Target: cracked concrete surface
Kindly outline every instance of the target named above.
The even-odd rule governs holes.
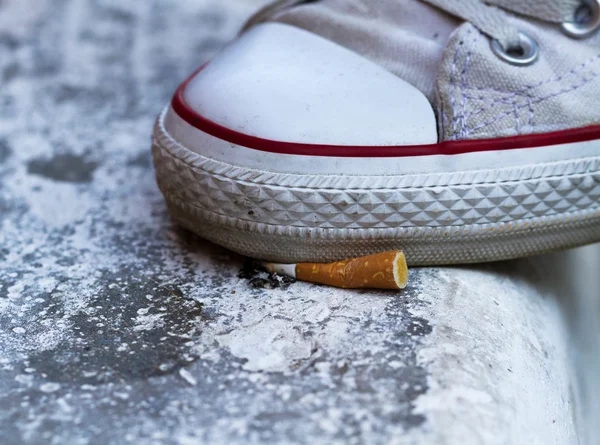
[[[577,444],[595,399],[589,395],[595,380],[582,370],[576,378],[570,371],[573,361],[568,324],[597,325],[598,305],[586,299],[586,324],[580,323],[581,305],[564,289],[546,285],[550,269],[558,277],[572,253],[468,268],[414,269],[406,292],[341,291],[297,282],[287,289],[255,289],[236,276],[244,260],[173,225],[153,179],[148,141],[155,116],[179,82],[234,35],[242,20],[262,2],[247,0],[223,2],[217,0],[124,2],[113,0],[4,0],[0,2],[0,434],[1,444],[201,444],[205,443],[418,444]],[[575,360],[592,358],[598,344],[590,339]],[[574,338],[590,338],[583,327]]]

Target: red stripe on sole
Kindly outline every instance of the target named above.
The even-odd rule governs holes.
[[[338,157],[398,157],[444,155],[452,155],[479,152],[531,148],[581,142],[600,139],[600,125],[594,125],[585,127],[538,134],[532,134],[500,138],[453,141],[445,141],[437,144],[423,145],[383,146],[349,146],[310,144],[276,141],[241,133],[223,126],[208,119],[199,114],[186,103],[183,94],[188,84],[202,68],[183,83],[176,92],[172,100],[172,108],[184,121],[207,134],[237,145],[252,149],[274,153],[297,155]]]

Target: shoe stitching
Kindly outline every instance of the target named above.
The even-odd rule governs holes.
[[[600,54],[597,54],[578,65],[567,72],[525,87],[519,90],[513,91],[487,87],[483,88],[470,86],[463,70],[461,82],[458,86],[461,95],[461,113],[453,117],[452,121],[453,125],[450,140],[456,140],[458,134],[462,140],[468,138],[469,134],[494,123],[503,118],[518,111],[524,107],[529,108],[529,128],[532,132],[534,128],[534,110],[533,105],[543,101],[577,89],[594,79],[599,74],[594,72],[592,78],[586,79],[581,83],[537,99],[533,100],[531,90],[553,83],[558,83],[569,76],[577,74],[590,65],[600,60]],[[478,91],[488,91],[507,94],[509,95],[493,101],[489,106],[483,107],[470,113],[465,113],[466,103],[465,98],[487,100],[485,96],[475,97],[463,90]],[[511,110],[502,112],[485,122],[471,129],[466,125],[467,119],[489,110],[500,104],[505,104],[511,106]],[[465,43],[473,28],[470,28],[458,45],[452,66],[452,70],[450,90],[450,103],[453,114],[456,108],[456,101],[454,89],[457,82],[456,75],[456,65]],[[526,103],[517,105],[520,98],[526,98]],[[461,128],[457,131],[457,125],[460,120]],[[519,121],[514,126],[519,127]],[[442,123],[444,128],[447,127]]]
[[[469,118],[473,118],[485,112],[489,111],[493,108],[501,104],[506,106],[511,109],[507,111],[498,110],[496,116],[503,113],[510,114],[511,112],[510,110],[514,111],[515,107],[518,106],[522,107],[526,106],[530,106],[530,97],[525,95],[520,95],[514,99],[506,99],[505,97],[495,98],[489,98],[477,97],[469,96],[467,92],[467,96],[474,100],[485,102],[486,100],[490,100],[492,102],[490,104],[483,106],[469,114]],[[527,103],[519,104],[519,100],[524,97],[527,101]]]
[[[498,103],[502,103],[511,105],[514,103],[509,99],[515,98],[513,102],[517,102],[519,98],[526,97],[536,97],[529,91],[525,92],[521,92],[512,94],[508,96],[503,97],[499,99],[489,99],[493,101],[490,105],[480,108],[472,112],[469,116],[473,117],[490,110],[495,107]],[[542,99],[553,97],[556,93],[552,93],[547,96],[543,96]],[[475,98],[478,100],[485,100],[485,96],[480,96]],[[494,90],[495,92],[500,93],[506,93],[502,90]],[[593,72],[590,74],[594,75],[597,73]],[[534,103],[538,103],[537,99]],[[523,107],[528,105],[524,104]],[[571,74],[577,74],[576,72]],[[582,77],[585,75],[579,75]]]
[[[584,86],[600,76],[600,72],[593,72],[591,77],[584,79],[578,84],[572,85],[559,91],[549,95],[541,97],[531,101],[531,104],[518,105],[519,109],[537,104],[547,100],[578,89]],[[489,120],[471,129],[472,133],[480,129],[490,125],[506,117],[515,111],[513,109],[495,116]]]
[[[473,50],[480,37],[480,34],[475,33],[473,38],[470,43],[465,61],[465,65],[461,75],[461,79],[460,92],[462,96],[461,103],[461,117],[460,115],[461,125],[460,138],[463,139],[468,137],[467,114],[466,109],[467,99],[465,95],[465,88],[468,84],[468,72],[470,65],[471,58],[473,53]]]
[[[467,93],[464,95],[472,101],[478,101],[482,102],[489,101],[493,104],[502,104],[512,106],[515,104],[519,104],[519,99],[507,100],[501,97],[497,98],[490,97],[482,98],[478,96],[474,96]],[[474,112],[469,114],[469,117],[474,117],[481,113],[489,110],[491,106],[487,105],[478,109]],[[522,99],[530,100],[530,97],[526,96],[521,96]]]
[[[476,91],[489,91],[505,93],[513,95],[518,95],[527,94],[529,90],[537,88],[545,85],[549,83],[558,82],[562,81],[566,77],[572,74],[575,74],[585,68],[589,65],[597,61],[600,61],[600,54],[598,54],[580,64],[567,72],[553,78],[548,79],[532,85],[526,86],[519,90],[506,90],[490,87],[468,87],[468,89]],[[512,96],[508,96],[508,98]]]
[[[478,96],[474,96],[468,93],[465,93],[465,96],[473,101],[479,101],[483,102],[487,101],[491,101],[491,104],[482,107],[471,113],[469,113],[467,117],[472,118],[477,116],[482,113],[490,110],[494,106],[501,104],[506,105],[514,112],[516,106],[529,106],[530,97],[524,95],[512,100],[508,100],[502,97],[498,98]],[[524,98],[528,101],[527,104],[519,104],[519,98]],[[506,111],[506,113],[510,113],[512,111]]]
[[[579,72],[595,62],[600,61],[600,53],[573,68],[567,72],[549,79],[544,80],[516,91],[512,91],[496,88],[487,87],[483,88],[470,86],[467,82],[461,82],[460,86],[462,95],[473,100],[480,100],[484,101],[489,99],[483,95],[475,96],[463,90],[478,91],[484,91],[508,94],[508,96],[496,99],[490,99],[493,102],[488,106],[482,107],[466,115],[464,111],[459,115],[454,118],[454,122],[461,118],[465,123],[468,118],[472,118],[501,104],[511,106],[510,110],[499,113],[489,120],[471,129],[461,129],[460,133],[460,137],[464,139],[471,133],[494,123],[502,119],[515,112],[515,106],[519,109],[525,107],[529,108],[530,117],[529,118],[530,124],[529,125],[531,132],[535,127],[533,123],[534,119],[534,110],[533,105],[543,101],[577,89],[588,83],[599,75],[596,71],[592,73],[592,77],[570,87],[537,99],[532,99],[532,95],[531,90],[553,83],[558,83],[569,76],[579,74]],[[455,124],[453,128],[451,139],[456,140],[457,133]],[[516,105],[520,98],[525,98],[527,103]],[[452,109],[455,110],[454,95],[451,95]]]
[[[519,93],[519,96],[527,99],[527,103],[518,105],[518,109],[526,107],[530,108],[530,114],[533,114],[533,104],[536,104],[548,99],[577,89],[594,80],[600,73],[592,72],[592,77],[587,79],[584,78],[581,83],[548,95],[534,100],[533,99],[530,94]],[[496,118],[500,119],[514,112],[514,105],[517,106],[518,98],[513,101],[507,100],[506,97],[495,99],[482,96],[473,96],[466,93],[467,97],[476,100],[484,101],[488,99],[494,101],[488,106],[482,107],[470,114],[469,117],[473,117],[490,110],[490,109],[499,104],[513,105],[513,109],[498,114],[491,119],[494,123]],[[470,130],[473,131],[484,126],[489,125],[489,124],[482,124],[478,127]],[[533,130],[533,116],[530,116],[531,127]],[[502,92],[500,89],[495,92]]]
[[[528,105],[529,111],[529,131],[533,132],[534,126],[534,109],[531,97],[527,96]]]
[[[451,84],[450,95],[451,109],[453,114],[452,123],[452,138],[456,140],[456,133],[457,129],[458,117],[454,114],[456,109],[455,88],[457,86],[459,86],[455,80],[456,74],[457,63],[462,50],[464,46],[465,41],[475,29],[471,26],[463,37],[458,43],[455,52],[453,62],[451,66]],[[458,93],[460,94],[460,89]]]
[[[503,96],[499,99],[495,99],[492,97],[485,95],[477,95],[473,93],[468,92],[464,94],[466,94],[469,98],[473,100],[484,101],[488,100],[494,102],[512,103],[513,103],[513,100],[517,100],[522,97],[528,97],[531,95],[527,92],[523,93],[515,93],[516,96],[519,96],[515,99],[512,99],[512,96]],[[487,89],[488,93],[499,93],[506,94],[506,92],[501,90],[495,90],[491,89]],[[473,89],[467,86],[466,89]]]

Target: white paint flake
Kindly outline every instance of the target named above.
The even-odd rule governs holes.
[[[182,368],[180,369],[179,370],[179,374],[188,384],[192,386],[196,386],[198,382],[197,381],[187,369]]]
[[[61,386],[57,383],[50,382],[46,383],[45,383],[40,386],[40,390],[45,393],[51,393],[55,392],[59,390]]]

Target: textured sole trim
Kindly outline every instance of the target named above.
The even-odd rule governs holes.
[[[281,262],[310,261],[330,261],[396,248],[405,250],[410,265],[454,264],[507,259],[580,245],[600,240],[600,157],[577,159],[534,166],[473,172],[377,177],[318,176],[281,174],[248,169],[216,161],[191,151],[176,142],[164,128],[161,115],[155,127],[153,150],[158,183],[167,200],[170,212],[183,225],[210,240],[245,255]]]

